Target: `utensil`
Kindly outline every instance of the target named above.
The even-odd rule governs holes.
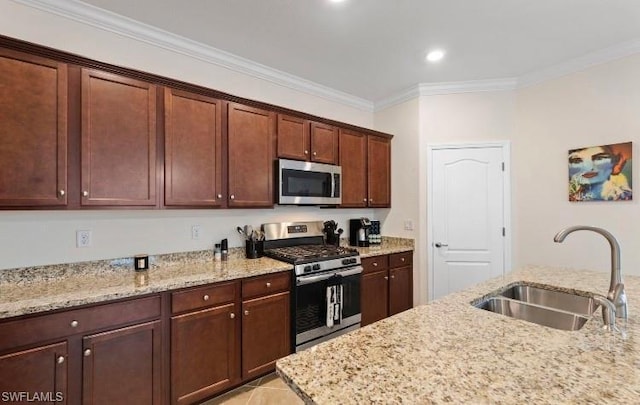
[[[248,239],[247,236],[243,230],[239,225],[236,229],[238,230],[236,231],[246,239],[244,240]]]
[[[248,240],[253,240],[253,227],[250,225],[245,225],[244,228],[244,232]]]

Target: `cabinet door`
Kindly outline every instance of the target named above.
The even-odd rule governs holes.
[[[188,404],[196,402],[223,390],[239,381],[240,343],[240,324],[236,318],[236,305],[233,303],[173,317],[171,323],[171,397],[174,404]]]
[[[156,87],[148,83],[94,70],[82,69],[82,108],[81,163],[82,206],[116,205],[135,206],[156,206]]]
[[[368,203],[370,207],[391,207],[391,189],[390,180],[391,176],[390,149],[390,139],[376,136],[369,135],[367,143],[368,151]]]
[[[364,326],[380,320],[386,318],[388,314],[388,272],[386,270],[364,274],[362,275],[361,286],[361,326]]]
[[[389,316],[393,315],[411,308],[413,307],[412,269],[411,266],[389,269]]]
[[[346,130],[340,130],[340,164],[342,168],[342,202],[341,207],[367,207],[367,167],[366,163],[367,141],[364,134]]]
[[[285,292],[243,302],[242,341],[242,378],[247,380],[275,369],[275,361],[291,353],[290,330],[290,292]]]
[[[48,206],[67,205],[67,65],[49,60],[4,49],[0,49],[0,151],[0,206]]]
[[[43,393],[50,396],[46,402],[62,404],[67,404],[67,343],[63,342],[8,354],[0,356],[0,391],[3,395],[2,402],[6,401],[4,395],[8,395],[6,402],[15,403],[27,402],[25,398],[13,397],[9,395],[17,395],[21,393],[30,393],[31,397],[36,393]]]
[[[84,404],[113,404],[125,402],[139,404],[159,404],[161,400],[161,372],[160,363],[161,351],[160,336],[161,332],[160,321],[154,321],[85,337],[83,341],[83,387],[82,392]]]
[[[338,148],[339,140],[338,129],[329,125],[313,122],[311,125],[311,160],[318,163],[337,164],[339,159],[338,153],[339,147]]]
[[[266,110],[255,108],[229,102],[228,112],[228,207],[272,207],[274,199],[273,190],[273,175],[275,151],[275,139],[274,132],[275,114]]]
[[[309,132],[309,121],[301,118],[278,114],[277,123],[277,157],[298,160],[308,160],[310,155]]]
[[[206,97],[171,89],[165,89],[164,98],[165,106],[165,206],[201,206],[214,207],[221,206],[225,201],[222,194],[222,170],[221,101]]]

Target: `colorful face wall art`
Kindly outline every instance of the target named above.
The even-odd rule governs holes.
[[[589,147],[571,150],[568,155],[569,173],[569,201],[615,201],[632,199],[632,142]]]

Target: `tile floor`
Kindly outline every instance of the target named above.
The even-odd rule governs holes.
[[[303,401],[274,373],[261,377],[231,391],[207,401],[200,405],[302,405]]]

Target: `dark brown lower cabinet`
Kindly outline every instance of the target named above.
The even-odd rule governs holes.
[[[67,368],[68,346],[66,342],[52,344],[19,351],[0,356],[0,392],[3,396],[0,401],[12,403],[27,402],[28,398],[20,398],[19,395],[31,395],[31,399],[37,393],[43,393],[50,396],[46,402],[54,402],[60,404],[67,404]]]
[[[96,405],[103,404],[107,405],[125,402],[139,404],[161,404],[161,370],[160,366],[161,350],[160,340],[161,330],[160,320],[83,337],[83,403]]]
[[[243,301],[242,336],[242,373],[243,379],[248,380],[275,369],[275,361],[291,353],[290,332],[290,291],[276,294],[245,301]]]
[[[413,270],[412,263],[413,251],[363,258],[362,263],[364,270],[361,285],[361,307],[362,317],[361,326],[365,326],[413,307],[413,289],[412,276]]]
[[[388,286],[388,275],[387,269],[371,273],[363,274],[361,282],[361,325],[364,326],[388,317],[388,303],[389,299]]]

